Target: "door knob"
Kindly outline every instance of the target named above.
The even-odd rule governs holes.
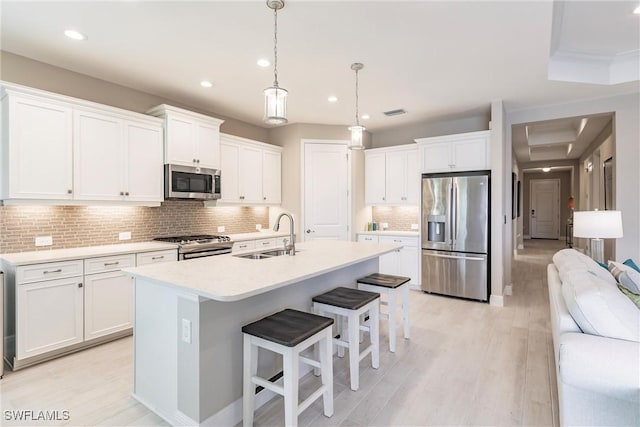
[[[306,232],[308,234],[316,232],[312,230],[310,230],[312,229],[307,229]]]

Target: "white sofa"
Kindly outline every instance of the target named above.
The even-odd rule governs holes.
[[[588,257],[574,250],[562,250],[554,256],[554,263],[548,266],[548,285],[559,403],[560,424],[566,426],[609,425],[640,426],[640,341],[640,310],[618,289],[612,276]],[[571,312],[581,318],[576,322]],[[625,299],[618,299],[615,290]],[[585,329],[585,334],[579,324]]]

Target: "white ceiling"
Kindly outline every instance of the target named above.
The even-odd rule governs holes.
[[[289,123],[353,124],[355,111],[354,74],[349,65],[356,61],[366,64],[360,75],[360,112],[372,115],[364,124],[371,131],[446,116],[454,116],[488,106],[492,100],[503,99],[507,110],[639,91],[638,82],[608,85],[551,81],[547,78],[554,6],[551,1],[440,1],[319,1],[289,0],[279,14],[279,82],[289,93]],[[259,68],[255,62],[260,57],[272,58],[273,16],[264,1],[152,2],[129,1],[109,2],[37,2],[1,0],[1,48],[3,50],[253,123],[262,126],[262,90],[273,83],[272,69]],[[640,16],[631,14],[632,23],[623,28],[602,10],[609,1],[583,3],[577,20],[568,18],[573,8],[564,8],[566,26],[561,36],[583,50],[592,46],[604,52],[616,44],[625,49],[636,47]],[[72,27],[84,32],[89,39],[78,43],[62,36],[65,29]],[[381,112],[404,107],[409,114],[386,118]],[[198,85],[203,78],[213,81],[214,87],[206,90]],[[329,94],[340,97],[335,105],[327,102]],[[616,8],[616,17],[625,8]],[[635,7],[636,2],[621,2]]]

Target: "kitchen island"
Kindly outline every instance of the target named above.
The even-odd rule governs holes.
[[[173,425],[234,425],[240,421],[242,410],[242,326],[285,308],[310,311],[311,297],[338,286],[355,286],[356,279],[378,270],[378,256],[401,249],[399,245],[316,240],[299,244],[295,257],[286,255],[263,259],[245,259],[230,254],[135,268],[124,270],[135,279],[134,374],[134,397]],[[277,358],[260,356],[259,374],[267,378],[279,372],[280,368]],[[261,391],[256,400],[258,406],[273,396],[270,391]]]

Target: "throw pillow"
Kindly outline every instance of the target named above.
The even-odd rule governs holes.
[[[614,276],[618,283],[623,286],[631,292],[636,294],[640,294],[640,273],[636,271],[632,268],[625,265],[621,263],[610,261],[609,264],[609,269],[610,273]]]
[[[596,261],[599,266],[603,268],[608,270],[608,265],[604,263],[597,261]]]
[[[623,264],[630,267],[639,272],[640,272],[640,267],[631,259],[627,259]]]
[[[626,296],[640,309],[640,295],[635,293],[631,292],[624,287],[620,285],[618,285],[619,288],[622,293]]]
[[[571,315],[582,331],[589,334],[640,342],[640,311],[629,298],[624,295],[619,289],[587,271],[583,270],[576,270],[566,274],[565,278],[562,283],[562,294]]]

